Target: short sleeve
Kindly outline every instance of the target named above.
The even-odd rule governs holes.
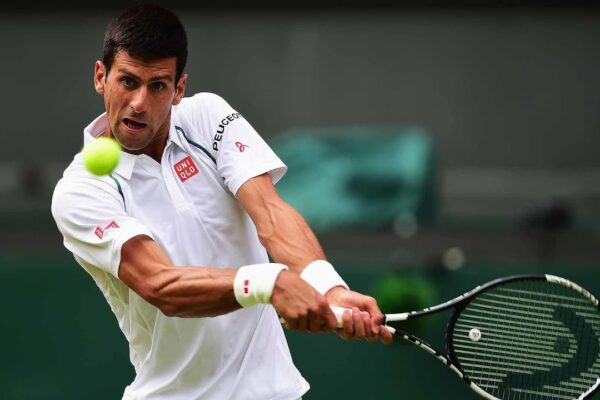
[[[251,178],[265,173],[269,173],[274,184],[284,175],[287,169],[285,165],[244,117],[230,106],[225,100],[215,94],[202,94],[204,98],[203,104],[205,108],[202,114],[208,121],[209,129],[212,134],[211,148],[215,156],[218,172],[223,178],[226,185],[232,193],[236,194],[241,185]]]
[[[74,254],[77,258],[108,272],[118,278],[118,272],[121,256],[121,247],[128,240],[139,235],[146,235],[152,238],[152,234],[148,228],[136,219],[127,215],[123,199],[114,184],[108,180],[80,179],[69,179],[63,178],[57,185],[54,192],[51,207],[53,216],[58,227],[64,238],[64,246]]]

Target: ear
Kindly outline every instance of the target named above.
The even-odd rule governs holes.
[[[104,64],[100,61],[96,61],[95,65],[94,74],[94,83],[95,89],[98,94],[103,95],[105,90],[106,70]]]
[[[184,73],[180,78],[177,84],[176,93],[174,99],[173,97],[172,105],[176,105],[180,103],[183,98],[185,93],[185,89],[187,81],[187,74]]]

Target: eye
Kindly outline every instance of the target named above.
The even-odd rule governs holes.
[[[156,81],[158,82],[153,82],[151,85],[151,89],[156,92],[158,92],[164,90],[166,87],[165,83],[160,81]]]
[[[120,81],[123,86],[127,88],[131,88],[135,86],[136,82],[134,79],[128,76],[125,76],[121,78]]]

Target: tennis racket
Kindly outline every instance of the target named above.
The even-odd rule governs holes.
[[[450,301],[422,310],[386,315],[384,323],[391,332],[429,352],[450,368],[479,395],[488,399],[525,399],[529,400],[564,399],[588,399],[596,392],[600,384],[600,312],[598,300],[586,290],[566,279],[550,275],[521,275],[497,279],[474,289]],[[396,323],[437,313],[449,309],[454,309],[446,330],[446,352],[437,350],[416,336],[402,331]],[[340,325],[344,308],[332,307]]]

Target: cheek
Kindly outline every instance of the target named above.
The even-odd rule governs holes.
[[[168,116],[170,112],[171,108],[171,104],[170,99],[161,99],[157,101],[154,105],[153,109],[156,111],[155,115],[162,120]]]
[[[107,109],[109,106],[113,112],[118,112],[126,106],[127,100],[124,94],[114,89],[109,91],[105,97],[107,105]]]

